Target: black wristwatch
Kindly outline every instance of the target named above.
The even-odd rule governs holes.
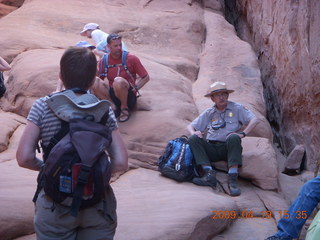
[[[241,132],[238,134],[242,134],[244,138],[245,136],[246,138],[246,133],[245,132]]]

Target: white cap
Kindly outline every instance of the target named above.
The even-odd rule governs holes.
[[[99,25],[95,23],[87,23],[83,28],[83,30],[79,33],[81,34],[87,31],[88,30],[94,30],[100,27],[99,26]]]

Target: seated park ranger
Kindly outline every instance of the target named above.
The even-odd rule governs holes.
[[[192,180],[193,184],[204,186],[210,186],[215,190],[217,182],[216,177],[216,172],[210,163],[225,160],[228,164],[228,185],[231,196],[239,196],[241,193],[238,183],[238,167],[242,165],[242,152],[241,139],[245,137],[257,124],[258,120],[252,112],[239,103],[228,101],[229,94],[235,91],[227,88],[226,83],[222,82],[214,82],[210,87],[205,97],[210,97],[214,105],[207,109],[188,125],[187,129],[192,136],[189,139],[189,143],[194,156],[197,167],[200,171],[201,177],[197,177]],[[206,140],[204,134],[207,129]]]

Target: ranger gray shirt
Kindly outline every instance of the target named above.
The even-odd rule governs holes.
[[[239,131],[243,125],[247,125],[255,116],[252,112],[239,103],[228,101],[226,109],[222,112],[218,110],[215,106],[209,108],[199,115],[196,119],[192,121],[191,125],[195,128],[195,130],[203,132],[208,129],[206,140],[210,140],[219,141],[225,142],[227,137],[230,133]]]

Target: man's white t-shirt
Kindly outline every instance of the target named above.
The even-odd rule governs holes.
[[[109,34],[108,34],[104,32],[99,29],[95,29],[97,30],[92,31],[91,36],[93,40],[94,40],[96,45],[98,45],[98,43],[104,40],[106,40]]]

